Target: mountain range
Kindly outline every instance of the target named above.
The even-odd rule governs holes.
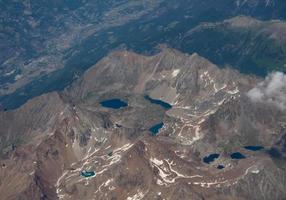
[[[1,163],[1,194],[4,199],[155,199],[229,199],[282,199],[286,197],[284,183],[286,178],[283,166],[285,161],[283,156],[277,157],[275,153],[283,155],[286,114],[284,109],[271,102],[254,99],[252,91],[264,84],[265,89],[272,84],[271,76],[264,80],[252,75],[246,75],[229,68],[221,69],[206,59],[196,54],[189,55],[162,46],[159,53],[152,56],[148,56],[120,50],[110,54],[88,70],[70,86],[63,91],[48,93],[32,99],[19,108],[12,111],[2,112],[0,116],[2,158]],[[122,99],[128,106],[117,109],[102,106],[101,102],[107,99]],[[206,164],[202,159],[213,152],[219,154],[219,158]],[[171,105],[168,109],[148,100],[147,95],[152,99],[159,99]],[[150,131],[150,127],[163,122],[163,126],[155,136]],[[91,170],[97,174],[93,177],[84,177],[79,174],[85,170]],[[263,151],[248,151],[245,146],[263,146]],[[245,158],[238,160],[231,158],[232,152],[240,152]],[[223,165],[225,169],[218,169],[216,165]]]
[[[0,200],[51,200],[58,199],[107,200],[173,199],[214,200],[286,200],[286,80],[285,69],[286,17],[285,12],[286,2],[281,0],[147,0],[139,1],[117,0],[96,1],[86,0],[60,0],[47,2],[40,0],[0,1]]]
[[[286,16],[284,12],[286,4],[283,0],[221,0],[217,1],[207,0],[202,1],[194,0],[167,1],[163,0],[153,1],[131,1],[122,0],[118,1],[110,0],[102,2],[86,1],[57,1],[48,4],[43,1],[36,1],[27,0],[23,1],[1,1],[1,32],[0,39],[1,43],[0,74],[0,101],[3,108],[8,109],[17,108],[31,98],[50,91],[62,90],[85,71],[114,49],[125,49],[145,54],[153,54],[159,44],[165,44],[189,54],[198,53],[221,67],[230,65],[244,72],[264,76],[270,71],[275,70],[285,71],[285,49],[283,43],[273,41],[271,34],[276,34],[280,37],[284,37],[283,31],[285,26],[283,22],[268,22],[272,20],[284,20]],[[244,15],[263,21],[259,27],[236,27],[224,25],[226,20],[230,22],[239,20],[246,21],[239,15]],[[218,25],[212,29],[206,29],[206,23],[215,23]],[[211,45],[205,49],[206,43]],[[272,26],[277,26],[273,31]]]

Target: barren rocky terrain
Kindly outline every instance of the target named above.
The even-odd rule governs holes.
[[[286,32],[286,0],[96,0],[1,0],[0,5],[0,200],[196,200],[282,200],[286,199]]]
[[[254,102],[248,93],[263,80],[254,76],[244,75],[233,69],[221,69],[197,54],[188,55],[173,49],[162,47],[159,53],[152,56],[146,56],[126,51],[116,51],[110,54],[88,70],[76,81],[62,92],[52,92],[32,99],[18,109],[0,113],[1,136],[0,141],[1,153],[0,190],[2,199],[191,199],[286,199],[285,188],[286,173],[283,167],[284,156],[276,157],[271,151],[283,155],[286,114],[284,110],[271,103],[263,102]],[[129,105],[118,109],[103,107],[100,102],[108,99],[120,99]],[[171,105],[170,110],[149,101],[146,95]],[[208,163],[204,162],[204,157],[214,153],[220,154],[219,158]],[[155,135],[150,131],[150,127],[163,121],[163,126]],[[262,151],[248,151],[244,146],[264,146]],[[240,152],[245,158],[236,160],[230,155],[235,152]],[[85,171],[95,172],[93,176],[82,176]],[[222,165],[224,169],[218,169],[218,165]]]

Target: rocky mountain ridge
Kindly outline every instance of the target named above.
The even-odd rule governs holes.
[[[104,58],[62,92],[49,93],[35,98],[13,111],[0,112],[0,142],[1,152],[0,191],[3,199],[178,199],[251,199],[282,199],[286,197],[284,185],[286,176],[281,164],[267,153],[268,149],[278,145],[277,139],[283,135],[286,112],[272,105],[254,102],[247,96],[248,91],[254,88],[262,80],[254,76],[244,75],[230,68],[221,69],[197,54],[189,55],[163,46],[159,53],[152,56],[145,56],[126,51],[115,51]],[[129,105],[119,109],[104,108],[100,102],[110,99],[120,99]],[[247,145],[262,145],[267,150],[258,152],[251,152],[242,148]],[[220,153],[219,158],[209,164],[203,162],[203,157],[213,153]],[[171,110],[149,101],[147,97],[165,102],[171,105]],[[246,159],[236,160],[231,159],[230,154],[238,151],[245,155]],[[150,127],[162,122],[163,126],[157,134],[151,134]],[[85,171],[95,172],[94,176],[88,177],[82,176]],[[224,169],[216,169],[219,164],[224,166]]]

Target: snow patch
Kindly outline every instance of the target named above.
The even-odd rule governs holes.
[[[145,194],[143,192],[139,192],[133,196],[129,197],[127,197],[127,200],[140,200],[144,198]]]
[[[240,92],[239,91],[238,87],[237,86],[234,90],[230,90],[226,92],[229,94],[234,95]]]
[[[172,76],[173,78],[177,76],[179,74],[180,70],[181,69],[175,69],[174,71],[173,69]]]
[[[12,71],[5,73],[4,76],[10,76],[10,75],[14,74],[15,70],[12,70]]]
[[[150,161],[156,165],[160,166],[161,164],[162,166],[163,162],[162,160],[159,160],[155,158],[150,158]]]

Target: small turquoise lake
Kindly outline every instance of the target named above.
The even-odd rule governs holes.
[[[96,176],[96,173],[93,171],[82,171],[81,174],[81,176],[86,177],[91,177]]]
[[[117,109],[124,108],[122,107],[127,107],[128,105],[128,104],[120,99],[114,98],[116,99],[111,99],[102,101],[100,102],[101,106],[108,108]]]
[[[160,130],[164,125],[164,123],[162,122],[160,123],[155,125],[148,130],[151,132],[153,136],[157,135]]]

